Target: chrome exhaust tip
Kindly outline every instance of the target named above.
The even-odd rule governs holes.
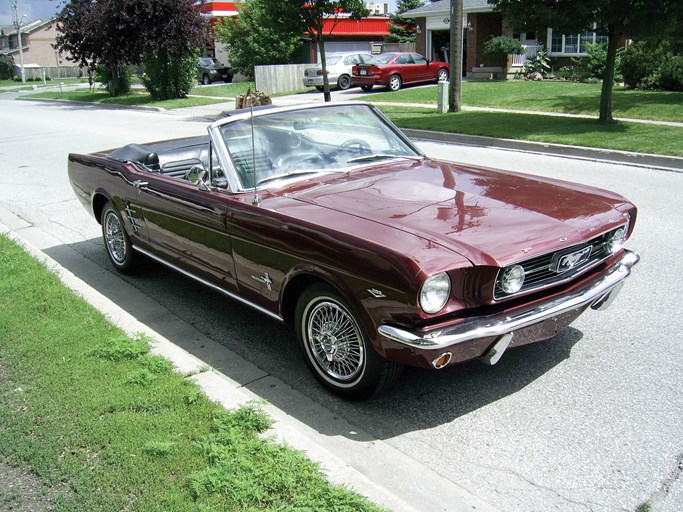
[[[445,352],[432,361],[432,366],[436,369],[441,369],[445,367],[445,366],[449,364],[452,358],[452,352]]]

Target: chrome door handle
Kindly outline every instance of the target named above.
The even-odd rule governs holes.
[[[133,183],[133,186],[138,189],[145,187],[147,187],[149,183],[144,181],[139,180],[135,180]]]

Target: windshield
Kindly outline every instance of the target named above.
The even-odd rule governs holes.
[[[205,67],[209,67],[215,64],[217,64],[217,60],[208,57],[204,57],[199,59],[200,65]]]
[[[364,105],[339,105],[263,114],[253,118],[253,139],[250,119],[241,120],[221,125],[221,134],[242,189],[246,190],[265,182],[271,184],[281,180],[293,180],[305,175],[346,172],[369,163],[396,158],[421,158],[421,154],[417,151],[379,115],[371,107]]]

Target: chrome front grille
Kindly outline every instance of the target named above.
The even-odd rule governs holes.
[[[493,297],[498,300],[533,291],[557,284],[566,282],[587,271],[606,259],[611,255],[606,243],[614,233],[615,229],[582,243],[571,246],[517,263],[523,267],[525,272],[524,284],[518,292],[511,294],[502,290],[500,285],[503,268],[498,273]],[[567,271],[559,272],[552,270],[557,259],[565,255],[577,254],[586,249],[590,246],[590,254],[586,259]]]

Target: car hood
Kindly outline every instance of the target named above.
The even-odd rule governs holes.
[[[477,265],[505,265],[591,238],[624,222],[623,216],[616,208],[627,201],[623,197],[604,190],[561,181],[425,159],[421,162],[407,161],[395,162],[353,172],[347,178],[332,180],[311,188],[306,187],[287,193],[290,198],[348,214],[415,235],[458,253]]]

